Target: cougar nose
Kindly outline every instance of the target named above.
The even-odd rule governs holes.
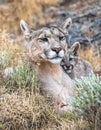
[[[60,47],[54,47],[56,48],[52,48],[52,50],[58,53],[59,53],[60,50],[61,52],[62,48]]]
[[[66,65],[66,66],[68,70],[72,70],[74,67],[71,63],[70,65]]]

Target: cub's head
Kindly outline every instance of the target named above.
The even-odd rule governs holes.
[[[23,20],[20,21],[20,27],[23,33],[25,41],[25,44],[28,50],[28,55],[31,60],[37,62],[47,62],[45,61],[53,63],[57,64],[55,63],[61,63],[59,62],[63,59],[66,49],[67,49],[67,45],[66,40],[67,30],[70,26],[72,22],[71,18],[69,18],[59,27],[55,26],[45,27],[41,29],[36,31],[30,28],[27,23]]]
[[[67,50],[67,54],[66,52],[65,55],[60,64],[65,72],[68,74],[72,73],[74,66],[76,66],[78,59],[78,53],[80,46],[79,42],[75,42],[70,48],[70,49]]]

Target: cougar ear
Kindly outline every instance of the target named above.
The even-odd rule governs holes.
[[[75,42],[71,47],[72,48],[70,48],[74,55],[76,56],[77,55],[80,48],[80,43],[79,42]]]
[[[28,25],[24,20],[21,20],[20,23],[20,27],[23,33],[30,33],[31,31],[31,29]]]
[[[64,22],[62,26],[63,29],[66,33],[67,29],[69,29],[72,24],[72,19],[71,18],[67,18]]]

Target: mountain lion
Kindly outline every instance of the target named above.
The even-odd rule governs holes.
[[[65,72],[73,79],[80,79],[82,77],[88,76],[93,73],[93,69],[90,63],[86,60],[85,60],[82,58],[78,56],[78,52],[80,47],[80,44],[77,42],[75,42],[68,50],[60,64],[62,67],[62,68],[64,71]]]
[[[67,49],[67,45],[66,40],[67,30],[70,26],[72,22],[71,18],[69,18],[59,27],[52,26],[50,27],[44,27],[36,31],[30,28],[27,23],[23,20],[21,20],[20,25],[22,31],[24,35],[25,45],[27,49],[27,53],[29,60],[30,61],[31,61],[36,68],[38,72],[38,76],[39,80],[38,86],[40,89],[41,93],[45,96],[49,96],[55,104],[57,109],[60,111],[65,111],[71,109],[71,104],[70,106],[71,101],[71,97],[74,96],[76,89],[75,91],[75,86],[73,82],[69,76],[65,73],[63,71],[60,65],[60,63],[63,58],[65,54]],[[34,65],[37,63],[39,63],[39,65]]]

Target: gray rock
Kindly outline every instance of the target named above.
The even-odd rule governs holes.
[[[5,4],[7,1],[8,0],[0,0],[0,4]]]
[[[4,69],[2,73],[4,77],[12,77],[13,71],[14,73],[14,68],[12,67],[6,67],[8,68]]]
[[[14,67],[9,67],[5,68],[2,72],[2,74],[4,78],[9,77],[9,78],[13,76],[13,73],[18,71],[18,66]]]

